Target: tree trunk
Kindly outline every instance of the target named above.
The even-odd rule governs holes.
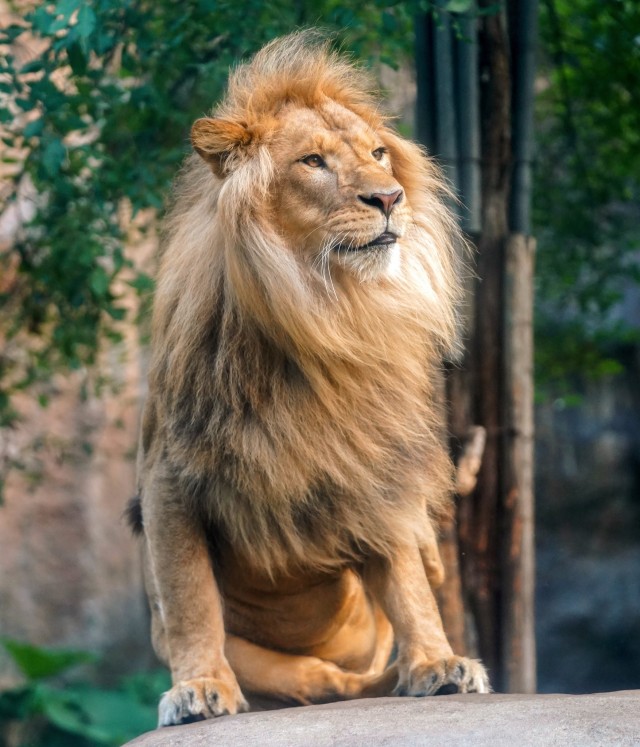
[[[460,177],[461,200],[470,210],[462,212],[463,224],[476,243],[475,280],[470,280],[465,359],[451,368],[447,381],[452,452],[461,451],[473,425],[485,428],[486,442],[475,492],[457,497],[457,524],[444,522],[441,553],[450,580],[440,594],[443,621],[455,649],[480,656],[490,670],[494,689],[515,692],[535,692],[535,657],[533,605],[534,560],[533,545],[533,409],[532,349],[533,241],[528,236],[531,145],[531,102],[533,94],[533,41],[535,33],[536,0],[510,0],[507,12],[492,12],[493,0],[481,0],[487,13],[462,19],[463,36],[455,41],[456,121],[442,129],[451,119],[451,108],[437,92],[451,89],[451,74],[441,79],[439,67],[448,27],[427,15],[418,28],[418,131],[436,156],[443,155],[448,175]],[[481,165],[481,205],[477,200],[477,164]],[[458,150],[441,133],[458,133]],[[477,40],[478,55],[474,64],[473,45],[464,46],[465,39]],[[479,100],[480,122],[470,113],[477,109],[476,95]]]
[[[510,87],[508,41],[503,14],[495,14],[482,17],[479,31],[481,95],[482,201],[482,233],[478,241],[476,270],[479,281],[476,286],[476,312],[468,362],[471,373],[471,418],[486,428],[486,444],[476,492],[460,504],[458,516],[463,582],[478,631],[480,654],[493,675],[494,687],[502,689],[500,670],[500,631],[497,622],[500,616],[500,565],[497,550],[500,546],[500,502],[502,475],[501,445],[503,416],[502,326],[503,304],[502,273],[508,228],[507,210],[510,168]]]

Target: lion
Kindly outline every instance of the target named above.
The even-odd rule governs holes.
[[[151,606],[153,647],[172,672],[172,687],[159,701],[160,726],[244,711],[254,696],[297,705],[382,695],[424,696],[444,692],[488,692],[488,678],[481,662],[454,655],[444,633],[433,590],[443,578],[433,525],[449,504],[454,476],[443,438],[443,417],[436,390],[442,360],[456,343],[460,234],[446,205],[448,190],[435,165],[418,146],[398,136],[383,115],[367,74],[311,32],[299,32],[272,42],[230,74],[227,95],[211,116],[196,120],[190,133],[194,150],[180,174],[166,223],[152,319],[152,351],[139,454],[139,494],[130,510],[144,540],[145,582]]]

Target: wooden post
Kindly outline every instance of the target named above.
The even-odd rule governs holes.
[[[458,149],[457,126],[455,106],[455,83],[454,76],[453,43],[450,14],[441,13],[433,31],[433,52],[434,64],[436,124],[435,128],[436,144],[436,152],[445,174],[457,195],[459,189],[458,168]],[[437,1],[442,5],[442,0]],[[455,210],[459,206],[454,205]]]
[[[476,4],[472,2],[469,12],[460,18],[460,34],[455,40],[456,106],[458,145],[459,194],[462,204],[462,228],[468,236],[477,236],[481,231],[481,176],[480,153],[480,131],[478,61],[478,48],[477,37],[478,25]]]
[[[534,544],[534,447],[533,308],[535,242],[531,237],[531,166],[533,154],[533,111],[538,8],[538,0],[512,0],[508,3],[512,77],[512,134],[513,168],[509,211],[511,235],[506,246],[504,277],[504,401],[505,429],[503,461],[502,511],[504,533],[501,558],[502,580],[501,651],[503,688],[509,692],[533,693],[536,689],[534,590],[535,569]]]
[[[509,692],[532,693],[536,690],[534,611],[534,501],[533,480],[534,434],[533,399],[534,395],[533,364],[533,285],[535,240],[522,234],[513,234],[507,243],[506,256],[504,301],[504,388],[505,436],[503,442],[503,502],[502,603],[501,648],[503,689]]]

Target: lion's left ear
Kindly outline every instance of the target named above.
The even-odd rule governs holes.
[[[194,123],[191,130],[191,141],[195,150],[210,166],[216,175],[223,177],[228,171],[227,167],[230,156],[242,146],[246,146],[251,142],[252,136],[248,129],[244,124],[230,120],[209,118],[201,118]]]

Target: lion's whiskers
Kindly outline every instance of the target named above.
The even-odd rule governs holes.
[[[333,237],[323,243],[320,254],[321,264],[321,272],[327,293],[331,297],[332,297],[337,301],[338,297],[331,272],[330,259],[331,252],[339,243],[339,237]]]

